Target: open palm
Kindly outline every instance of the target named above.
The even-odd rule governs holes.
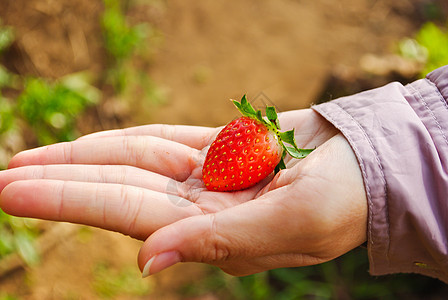
[[[216,128],[185,126],[150,125],[96,133],[68,143],[61,143],[21,152],[10,161],[9,169],[0,173],[1,209],[14,215],[85,224],[123,233],[142,240],[149,238],[138,258],[142,270],[146,261],[156,254],[174,249],[179,253],[182,261],[201,261],[217,265],[230,273],[245,274],[275,267],[310,264],[328,260],[344,253],[365,240],[365,213],[362,180],[354,156],[345,140],[332,125],[311,110],[288,111],[280,115],[280,123],[284,129],[295,128],[297,145],[302,148],[319,147],[307,158],[301,161],[292,160],[287,163],[288,168],[247,190],[232,193],[207,191],[202,181],[202,166],[208,146],[220,130]],[[189,223],[193,227],[204,221],[229,231],[218,235],[235,235],[234,240],[247,250],[237,250],[228,245],[221,246],[216,238],[209,246],[214,250],[188,248],[181,250],[187,239],[209,238],[210,231],[202,229],[186,233],[175,228]],[[337,247],[327,247],[341,237],[327,238],[340,231],[355,237]],[[347,230],[347,226],[356,215],[362,225],[358,232]],[[266,241],[266,235],[273,235],[273,231],[278,231],[277,237],[272,237],[268,247],[259,247]],[[255,239],[249,230],[260,230],[265,223],[264,233]],[[287,227],[289,223],[302,231],[300,236]],[[292,252],[300,255],[300,259],[290,257]],[[304,231],[305,226],[313,226],[313,231]],[[261,257],[272,257],[266,262],[260,262]],[[349,191],[354,196],[344,198]],[[250,223],[254,228],[243,228]],[[325,236],[327,243],[319,242]],[[253,248],[260,249],[251,254]]]

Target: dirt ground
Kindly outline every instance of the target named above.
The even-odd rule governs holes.
[[[358,0],[318,0],[310,1],[296,0],[184,1],[180,0],[154,1],[134,0],[129,13],[136,21],[149,21],[161,32],[163,40],[148,66],[148,74],[166,94],[166,101],[161,104],[143,103],[128,110],[125,122],[119,124],[131,125],[153,123],[189,124],[211,126],[222,125],[237,114],[228,99],[238,99],[246,92],[250,100],[259,96],[273,103],[282,111],[307,107],[320,95],[328,77],[333,72],[359,72],[361,58],[367,54],[385,55],[394,51],[396,41],[405,37],[411,37],[421,24],[424,4],[430,1]],[[18,73],[55,78],[77,71],[88,70],[99,72],[105,65],[104,51],[101,47],[100,25],[97,20],[103,7],[100,0],[2,0],[0,4],[0,15],[4,23],[15,27],[17,40],[5,57],[5,63],[10,70]],[[106,262],[116,267],[129,266],[136,268],[136,255],[141,243],[119,234],[92,229],[87,240],[77,233],[69,237],[59,237],[59,245],[44,255],[41,264],[14,273],[0,280],[0,290],[19,295],[24,299],[94,299],[98,297],[92,287],[92,269],[100,262]],[[172,268],[144,281],[154,290],[146,299],[178,299],[174,289],[186,282],[193,282],[202,276],[203,268],[198,265],[185,265]],[[90,119],[90,127],[83,129],[84,133],[116,126],[100,124]],[[140,299],[143,297],[121,296],[115,299]],[[213,299],[213,294],[202,298]]]

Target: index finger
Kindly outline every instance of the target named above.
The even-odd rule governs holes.
[[[152,136],[117,136],[112,137],[85,139],[60,143],[24,151],[17,154],[11,159],[8,167],[12,168],[29,165],[68,164],[122,165],[127,165],[137,167],[169,177],[175,177],[180,180],[186,179],[202,160],[200,151],[179,143]]]
[[[216,135],[219,129],[215,128],[198,126],[177,125],[157,124],[149,124],[151,125],[136,126],[122,129],[108,130],[89,134],[81,137],[78,139],[96,138],[116,136],[129,136],[148,135],[162,138],[180,143],[196,149],[202,149],[210,143],[212,138]]]

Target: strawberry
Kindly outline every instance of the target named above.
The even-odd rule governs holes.
[[[221,130],[209,148],[202,171],[204,183],[207,189],[217,191],[235,191],[252,187],[273,172],[285,168],[283,159],[287,153],[296,158],[304,158],[314,149],[300,149],[295,145],[294,130],[280,132],[277,114],[274,107],[266,107],[266,117],[262,116],[261,111],[256,111],[248,101],[244,95],[240,102],[232,100],[243,116],[230,122]]]

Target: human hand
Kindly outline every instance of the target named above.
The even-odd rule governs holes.
[[[86,224],[120,232],[142,240],[150,236],[139,253],[139,267],[146,273],[154,273],[178,261],[200,261],[215,265],[232,274],[243,275],[278,267],[316,264],[336,257],[365,242],[367,210],[361,175],[355,158],[347,143],[330,124],[310,109],[283,113],[280,118],[283,129],[296,128],[296,140],[301,147],[319,147],[306,160],[289,162],[289,168],[248,190],[232,193],[221,193],[206,191],[201,180],[201,170],[206,147],[217,133],[217,129],[194,127],[152,125],[91,135],[70,143],[62,143],[23,152],[14,157],[8,170],[0,173],[1,207],[7,212],[15,215]]]
[[[293,267],[319,264],[335,258],[366,242],[367,224],[367,202],[359,167],[350,146],[341,134],[337,134],[321,145],[305,159],[291,167],[281,171],[263,188],[254,196],[254,200],[241,203],[215,213],[186,218],[162,228],[149,237],[141,248],[138,261],[144,276],[156,273],[178,262],[201,262],[217,266],[229,274],[242,276],[280,267]]]

